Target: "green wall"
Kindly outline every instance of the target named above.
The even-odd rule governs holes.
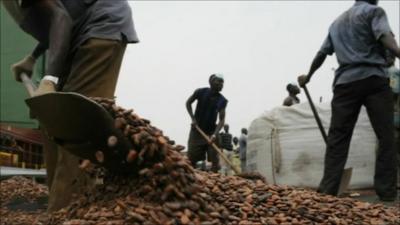
[[[24,100],[29,96],[21,83],[15,81],[14,77],[10,70],[10,66],[32,52],[37,42],[31,37],[22,31],[5,10],[2,4],[0,2],[1,24],[1,52],[0,91],[0,122],[14,125],[20,127],[37,127],[37,121],[29,119],[29,111]],[[37,60],[34,72],[33,80],[37,82],[44,72],[44,59]]]

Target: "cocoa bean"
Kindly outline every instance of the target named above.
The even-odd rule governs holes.
[[[118,141],[117,137],[115,136],[111,136],[107,139],[107,143],[108,147],[109,147],[111,148],[116,146]]]
[[[386,208],[381,205],[369,204],[346,198],[341,199],[330,196],[322,195],[312,191],[283,185],[268,185],[263,177],[247,174],[245,178],[254,177],[254,179],[244,179],[238,176],[224,176],[220,174],[198,171],[193,168],[187,158],[180,153],[185,147],[176,144],[159,129],[151,125],[149,120],[145,120],[130,110],[126,110],[115,105],[114,101],[105,101],[101,98],[96,98],[97,102],[101,104],[115,120],[114,125],[124,133],[133,148],[127,155],[116,152],[115,157],[124,156],[121,160],[131,163],[133,173],[126,176],[106,171],[103,180],[103,184],[78,197],[73,203],[59,212],[49,215],[50,219],[45,224],[62,224],[67,221],[77,221],[77,223],[100,224],[146,224],[185,224],[189,225],[210,224],[255,225],[260,224],[349,224],[399,224],[399,212],[391,208]],[[22,224],[40,224],[31,222]]]
[[[96,151],[95,156],[96,160],[100,163],[103,163],[104,161],[104,155],[102,151]]]

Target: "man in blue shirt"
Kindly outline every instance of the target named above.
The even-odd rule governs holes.
[[[400,58],[400,51],[392,33],[384,10],[377,6],[377,0],[357,0],[355,4],[335,20],[329,29],[329,33],[322,46],[313,61],[308,75],[299,76],[298,81],[301,86],[307,84],[314,73],[323,63],[327,56],[335,53],[340,67],[336,71],[334,82],[334,95],[332,101],[332,115],[325,158],[324,174],[318,190],[319,192],[332,195],[337,195],[340,181],[347,158],[350,142],[355,124],[362,105],[366,107],[372,125],[379,141],[379,149],[377,154],[374,181],[375,190],[380,199],[384,201],[393,201],[396,197],[397,170],[396,153],[394,148],[393,125],[393,111],[392,94],[389,84],[389,80],[385,68],[387,64],[384,51],[388,50],[398,58]]]
[[[224,81],[222,74],[212,74],[209,79],[210,88],[199,88],[190,96],[186,102],[186,107],[192,121],[192,126],[189,137],[188,144],[188,156],[194,168],[198,161],[206,160],[205,159],[207,153],[207,159],[212,163],[211,170],[216,173],[220,168],[219,161],[219,157],[216,151],[210,147],[210,143],[207,142],[194,127],[194,125],[198,125],[203,132],[210,136],[211,141],[215,141],[218,134],[225,122],[225,111],[228,101],[224,96],[220,93],[223,87]],[[191,104],[195,101],[198,101],[194,115]],[[219,118],[218,126],[216,125],[217,117]]]

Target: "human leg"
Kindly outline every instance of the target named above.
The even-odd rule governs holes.
[[[44,128],[41,128],[42,132],[43,142],[43,146],[45,162],[46,166],[47,184],[49,191],[51,191],[55,173],[58,157],[58,146],[53,142],[49,139]]]
[[[85,188],[91,181],[90,177],[85,173],[78,168],[80,159],[70,153],[62,147],[58,146],[57,155],[57,163],[51,188],[49,192],[48,212],[56,211],[68,205],[71,200],[75,197],[74,194],[81,193]]]
[[[240,160],[241,172],[243,173],[247,172],[247,171],[246,167],[247,169],[246,159],[242,160]]]
[[[219,161],[219,155],[216,150],[215,150],[210,146],[208,144],[207,149],[207,157],[209,162],[211,162],[211,171],[215,173],[217,173],[221,168]]]
[[[197,167],[197,162],[205,160],[206,151],[204,147],[206,144],[198,132],[192,128],[190,131],[188,143],[188,157],[194,169],[195,168]]]
[[[95,39],[90,39],[80,46],[71,60],[71,66],[69,75],[62,89],[65,92],[76,92],[91,97],[100,97],[113,98],[118,77],[119,71],[126,45],[118,41]],[[52,184],[52,189],[49,194],[49,202],[48,211],[52,211],[57,210],[68,205],[72,198],[74,193],[79,193],[83,187],[92,183],[92,179],[79,169],[79,158],[65,150],[59,149],[58,154],[57,163]]]
[[[364,103],[373,128],[379,141],[379,146],[376,157],[374,184],[377,195],[383,199],[394,199],[396,196],[397,170],[397,161],[396,150],[394,147],[394,132],[393,109],[393,100],[392,102],[393,95],[387,79],[376,77],[375,82],[371,82],[370,87],[372,92],[366,98]]]
[[[337,195],[343,170],[346,163],[351,139],[354,128],[362,103],[362,96],[360,93],[360,89],[356,88],[360,85],[358,81],[350,84],[341,85],[335,88],[334,95],[331,105],[332,109],[332,113],[327,146],[324,163],[324,174],[318,189],[318,192],[333,195]]]
[[[226,155],[229,161],[233,163],[233,155],[232,151],[227,151],[227,155]],[[230,165],[227,164],[226,167],[227,173],[226,171],[227,175],[233,175],[233,171]]]
[[[228,166],[226,162],[222,159],[222,156],[219,156],[220,166],[221,170],[220,168],[220,173],[226,175],[227,175],[227,166]],[[222,150],[224,155],[227,156],[226,151],[225,149],[220,149]]]

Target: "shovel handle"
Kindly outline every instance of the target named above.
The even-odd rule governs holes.
[[[317,111],[313,102],[306,86],[305,84],[303,87],[303,88],[305,92],[307,98],[313,113],[316,121],[320,130],[322,136],[326,144],[327,144],[327,135],[321,121]]]
[[[22,81],[22,82],[26,89],[30,97],[33,97],[34,93],[36,89],[36,87],[29,76],[25,73],[21,73],[20,77]]]
[[[230,167],[234,170],[235,174],[239,174],[240,173],[239,169],[232,164],[232,163],[226,156],[222,151],[215,143],[211,142],[210,138],[202,131],[198,125],[194,125],[196,129],[207,142],[212,144],[210,144],[213,148],[222,158]]]

